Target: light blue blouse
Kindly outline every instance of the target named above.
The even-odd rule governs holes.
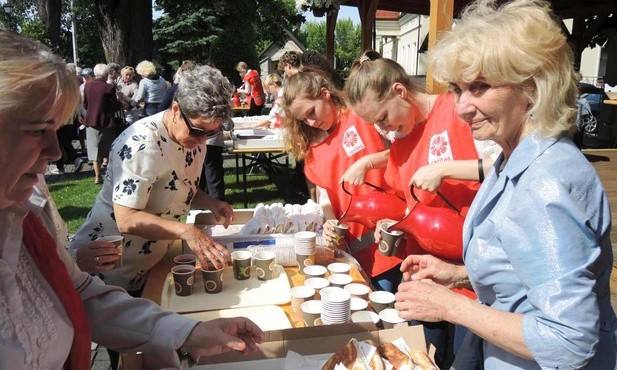
[[[501,155],[484,182],[471,207],[464,226],[464,261],[472,284],[481,302],[496,309],[523,314],[523,337],[536,361],[523,359],[483,340],[480,356],[484,358],[485,369],[577,369],[587,365],[586,369],[616,369],[617,346],[616,339],[617,320],[610,302],[609,280],[613,258],[610,240],[611,218],[608,200],[603,187],[593,167],[569,138],[545,138],[532,134],[522,140],[501,172],[497,171],[502,165],[504,159]],[[468,346],[460,350],[453,368],[458,370],[472,368],[466,361],[474,351],[469,336],[465,342]]]

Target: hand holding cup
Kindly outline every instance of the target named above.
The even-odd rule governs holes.
[[[99,238],[82,246],[77,250],[76,257],[76,261],[80,269],[85,272],[94,273],[107,271],[122,266],[123,242],[124,238],[120,235],[108,236]]]

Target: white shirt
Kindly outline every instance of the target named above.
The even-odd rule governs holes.
[[[23,370],[54,370],[61,369],[70,351],[73,335],[73,329],[63,305],[36,266],[22,243],[22,221],[29,209],[39,216],[54,238],[59,241],[53,220],[57,220],[59,216],[52,202],[47,201],[48,192],[43,182],[33,195],[29,204],[18,204],[0,211],[0,335],[0,369]],[[99,279],[79,270],[62,245],[57,243],[57,251],[83,301],[93,341],[100,343],[106,347],[131,352],[141,351],[147,354],[144,358],[150,367],[181,367],[175,351],[186,339],[197,322],[172,313],[166,313],[150,301],[133,298],[117,287],[107,286]]]
[[[142,210],[168,220],[178,220],[189,212],[191,202],[197,191],[201,170],[205,157],[205,144],[192,149],[187,149],[171,140],[163,123],[164,111],[136,122],[124,131],[114,142],[110,151],[108,167],[103,186],[85,222],[77,232],[70,248],[72,253],[89,241],[108,235],[116,235],[120,233],[113,214],[113,203],[134,209]],[[116,285],[132,291],[141,288],[145,282],[148,271],[165,255],[173,240],[149,240],[137,235],[125,234],[123,266],[103,273],[102,277],[106,283]]]

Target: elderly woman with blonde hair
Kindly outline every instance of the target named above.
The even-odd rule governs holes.
[[[132,103],[135,107],[140,102],[144,102],[144,112],[145,116],[149,116],[158,112],[158,106],[164,98],[166,91],[168,87],[168,83],[158,74],[154,65],[152,62],[145,60],[136,65],[136,71],[142,78],[139,84],[138,90],[132,98]]]
[[[261,330],[248,319],[238,318],[198,322],[173,313],[165,312],[152,302],[131,297],[119,288],[105,285],[100,279],[80,270],[72,261],[57,234],[53,220],[58,220],[57,212],[47,192],[32,193],[49,163],[61,156],[55,132],[75,112],[79,102],[79,93],[74,75],[67,71],[65,63],[42,44],[5,30],[0,30],[0,83],[11,88],[0,91],[0,167],[3,173],[0,179],[0,291],[0,368],[18,370],[86,369],[90,367],[90,341],[125,352],[144,352],[145,366],[149,368],[178,368],[182,367],[179,352],[194,358],[203,355],[214,355],[231,350],[245,351],[255,349],[262,336]]]
[[[495,140],[503,150],[485,179],[468,213],[463,231],[464,265],[455,265],[428,255],[411,255],[403,263],[404,279],[396,296],[396,307],[401,317],[427,321],[445,320],[467,327],[470,331],[456,357],[453,369],[615,369],[617,356],[617,319],[611,305],[609,283],[613,258],[610,239],[611,219],[608,199],[597,173],[569,137],[575,127],[578,74],[574,71],[572,53],[566,37],[550,10],[550,4],[543,0],[516,0],[500,5],[497,1],[483,0],[474,3],[463,12],[456,28],[444,34],[430,55],[430,67],[440,81],[448,84],[455,95],[457,113],[470,127],[475,140]],[[472,286],[479,297],[477,301],[452,293],[450,287]]]

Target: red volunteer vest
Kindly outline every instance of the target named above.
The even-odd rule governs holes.
[[[415,200],[411,197],[409,182],[416,170],[425,165],[442,161],[478,159],[478,155],[469,126],[458,118],[455,112],[454,97],[450,94],[445,94],[438,97],[433,108],[425,121],[419,125],[408,135],[403,138],[395,140],[391,147],[389,159],[385,174],[389,184],[394,188],[403,192],[410,208],[415,204]],[[451,203],[465,214],[480,186],[480,182],[445,179],[440,186],[439,190]],[[415,193],[423,204],[441,207],[448,207],[436,194],[416,189]]]
[[[251,87],[251,91],[250,96],[254,101],[256,106],[260,106],[264,104],[264,98],[265,94],[258,72],[255,70],[251,70],[244,76],[243,80],[249,83]]]
[[[327,191],[335,215],[338,219],[348,207],[351,197],[343,191],[339,179],[350,166],[365,155],[383,151],[387,149],[382,138],[374,128],[361,118],[355,115],[350,109],[339,115],[338,125],[330,135],[320,143],[311,146],[305,161],[304,171],[306,176],[309,180]],[[405,256],[405,251],[401,247],[398,256],[386,257],[377,252],[377,245],[375,243],[353,255],[370,278],[376,276],[397,266]],[[394,192],[386,182],[384,178],[384,169],[375,169],[367,172],[365,180],[390,192]],[[363,235],[374,231],[358,223],[350,223],[350,245],[357,241]],[[350,185],[346,188],[353,194],[365,194],[375,190],[367,185],[358,186]]]
[[[417,169],[427,164],[442,161],[455,160],[478,159],[478,155],[469,126],[458,117],[455,111],[454,97],[451,93],[438,96],[433,108],[425,121],[418,126],[408,135],[401,139],[395,140],[390,149],[389,161],[385,172],[385,176],[391,186],[404,192],[405,198],[409,209],[415,205],[415,201],[412,197],[408,184]],[[447,179],[440,184],[439,191],[465,216],[480,186],[480,182]],[[415,193],[422,203],[435,207],[448,207],[442,199],[435,194],[416,189]],[[408,253],[427,253],[408,238],[407,249]],[[457,292],[473,299],[477,296],[471,291],[466,289],[452,289]]]

